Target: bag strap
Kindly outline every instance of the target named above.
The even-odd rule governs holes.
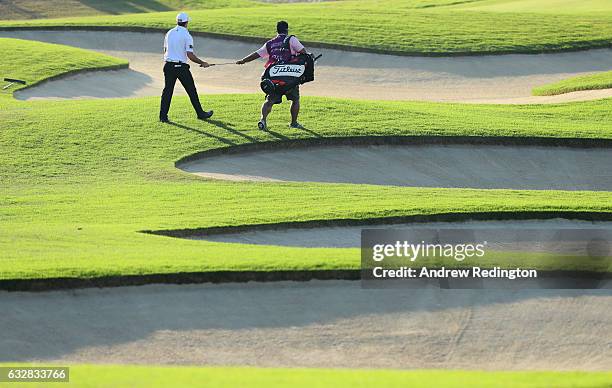
[[[295,36],[296,35],[287,35],[283,41],[283,43],[284,47],[290,51],[291,47],[290,46],[290,42],[291,38]]]

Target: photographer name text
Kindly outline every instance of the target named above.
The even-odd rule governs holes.
[[[503,278],[512,280],[520,278],[537,278],[538,274],[536,270],[532,269],[523,269],[519,268],[511,269],[499,268],[501,267],[487,268],[476,267],[455,269],[443,267],[439,268],[417,267],[419,268],[405,267],[390,269],[379,267],[375,267],[371,269],[373,277],[377,279],[402,278],[409,279],[421,279],[425,278],[432,279],[457,278]]]

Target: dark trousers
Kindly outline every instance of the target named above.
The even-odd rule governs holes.
[[[162,93],[160,111],[160,119],[167,119],[168,112],[170,107],[176,80],[178,79],[184,87],[198,116],[204,115],[204,112],[201,106],[193,78],[189,69],[189,65],[184,63],[173,63],[167,62],[164,66],[165,86]]]

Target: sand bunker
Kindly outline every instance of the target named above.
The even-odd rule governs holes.
[[[11,313],[0,315],[0,362],[148,364],[219,365],[245,365],[271,367],[435,368],[526,370],[608,370],[612,360],[609,338],[612,328],[612,293],[608,290],[424,290],[363,290],[358,282],[336,281],[312,281],[303,283],[277,283],[174,286],[151,286],[38,293],[1,293],[0,308]]]
[[[179,169],[205,177],[232,180],[339,182],[346,183],[427,187],[452,187],[502,189],[612,190],[612,153],[607,149],[587,149],[556,147],[516,146],[452,145],[442,146],[426,145],[381,145],[377,146],[328,146],[281,150],[271,150],[213,156],[178,165]]]
[[[570,77],[612,68],[612,50],[606,49],[554,54],[453,57],[438,58],[410,57],[348,52],[325,49],[312,49],[325,55],[318,66],[317,81],[304,86],[303,95],[385,100],[416,100],[497,103],[548,103],[587,100],[612,96],[612,89],[570,93],[565,95],[546,97],[531,97],[531,88]],[[21,99],[159,96],[163,87],[161,48],[163,37],[161,33],[140,33],[97,31],[0,31],[0,36],[53,42],[93,50],[129,60],[131,69],[111,72],[91,72],[53,81],[16,93],[16,97]],[[200,93],[260,93],[258,80],[263,68],[262,63],[254,63],[243,66],[234,65],[206,69],[192,68]],[[196,52],[210,62],[224,62],[233,61],[260,47],[256,44],[201,37],[195,37]],[[177,86],[177,93],[183,93],[182,88]]]
[[[361,229],[388,229],[421,228],[433,229],[440,228],[467,228],[476,230],[474,238],[479,241],[488,241],[490,247],[495,248],[496,241],[500,241],[500,236],[509,236],[504,231],[508,229],[550,229],[551,237],[557,229],[605,229],[612,230],[612,222],[597,222],[561,219],[545,220],[489,221],[439,222],[392,224],[377,224],[353,226],[322,227],[312,228],[287,228],[247,231],[236,233],[227,233],[196,236],[190,238],[211,241],[263,245],[270,245],[300,247],[356,248],[361,246]],[[550,251],[555,247],[550,247],[544,242],[541,249],[532,249],[530,250]],[[545,237],[546,233],[540,233],[539,236]],[[501,241],[507,241],[502,238]]]

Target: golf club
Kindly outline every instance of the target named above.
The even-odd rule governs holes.
[[[225,63],[221,63],[209,64],[212,66],[219,66],[230,65],[234,65],[237,63],[233,62],[227,62]],[[315,62],[322,57],[322,54],[317,55],[319,56],[314,57],[314,60]]]
[[[4,81],[8,82],[10,82],[1,89],[4,90],[5,90],[15,84],[20,84],[25,85],[26,83],[27,82],[22,80],[9,78],[4,78]]]

